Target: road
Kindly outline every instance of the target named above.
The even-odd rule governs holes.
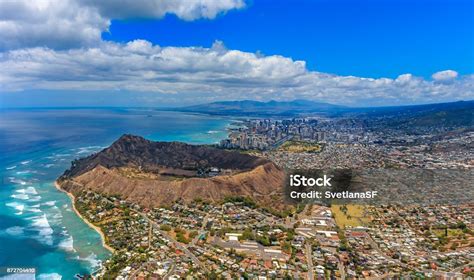
[[[346,279],[345,273],[345,269],[343,264],[341,264],[343,263],[339,261],[338,264],[338,268],[341,275],[340,274],[340,278],[344,280],[345,279]]]
[[[391,260],[395,262],[402,267],[409,269],[412,269],[408,265],[402,262],[398,259],[394,259],[386,255],[378,245],[372,238],[370,235],[371,234],[368,234],[367,237],[370,244],[379,254],[389,260]]]
[[[133,211],[140,215],[144,218],[157,230],[163,235],[165,239],[174,244],[174,246],[185,253],[185,255],[192,259],[194,262],[207,272],[209,273],[210,272],[207,267],[202,264],[200,260],[191,252],[187,249],[188,248],[175,240],[170,236],[169,236],[167,232],[161,230],[159,224],[158,224],[149,218],[143,213],[135,210],[131,210]]]
[[[272,145],[271,149],[276,149],[282,144],[287,141],[291,140],[293,137],[293,135],[289,135],[279,140],[275,143]]]
[[[176,267],[174,263],[174,261],[171,265],[171,267],[167,273],[167,274],[162,278],[166,280],[170,278],[169,277],[174,273]]]
[[[133,279],[132,280],[136,279],[136,275],[146,266],[149,264],[150,264],[154,263],[150,261],[150,262],[143,263],[139,268],[134,271],[133,272],[129,277],[129,279]]]
[[[208,220],[208,218],[209,214],[206,214],[203,220],[202,225],[198,233],[193,239],[191,243],[193,246],[199,239],[199,238],[201,235],[206,233],[205,228],[207,224]]]
[[[308,243],[307,242],[305,246],[307,262],[308,266],[308,279],[310,280],[314,280],[314,271],[312,259],[312,246]]]
[[[185,253],[185,255],[192,259],[193,261],[208,273],[210,273],[210,272],[207,267],[203,265],[199,259],[187,249],[187,247],[178,242],[168,235],[168,233],[160,229],[160,226],[155,222],[149,218],[146,214],[136,210],[132,209],[129,209],[132,211],[138,214],[148,221],[150,225],[162,234],[165,239],[166,239],[173,244],[177,248]],[[108,202],[113,204],[113,202],[108,199],[106,199]]]

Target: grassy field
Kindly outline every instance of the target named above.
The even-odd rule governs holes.
[[[342,228],[350,226],[351,227],[364,226],[370,223],[370,219],[364,215],[364,211],[365,207],[361,205],[356,205],[350,204],[345,206],[341,205],[332,205],[331,210],[335,217],[336,223],[338,226]]]
[[[448,237],[452,237],[456,236],[464,234],[463,233],[461,229],[448,229]],[[433,233],[438,237],[446,236],[445,235],[445,230],[443,229],[432,229]]]
[[[300,153],[304,152],[311,153],[316,153],[321,152],[322,148],[321,144],[316,143],[312,143],[300,141],[287,141],[281,145],[278,149],[280,151],[284,151],[294,153]]]

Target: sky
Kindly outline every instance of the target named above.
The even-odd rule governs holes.
[[[422,0],[418,1],[398,0],[371,1],[313,0],[302,1],[236,0],[37,0],[0,1],[0,107],[109,106],[178,106],[224,100],[252,99],[260,101],[306,99],[352,106],[378,106],[432,103],[474,99],[474,2],[469,0]]]

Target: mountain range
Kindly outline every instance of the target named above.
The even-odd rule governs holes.
[[[474,118],[474,100],[431,104],[399,106],[371,107],[348,107],[326,103],[303,100],[262,102],[258,101],[245,100],[243,101],[224,101],[177,108],[173,108],[174,111],[243,117],[299,117],[319,115],[330,117],[339,117],[363,119],[369,123],[373,122],[382,123],[388,126],[403,126],[407,125],[415,127],[439,125],[450,126],[473,126]]]
[[[312,113],[327,113],[340,111],[348,107],[327,103],[304,100],[282,101],[276,101],[272,100],[267,102],[254,101],[250,100],[244,100],[242,101],[222,101],[185,107],[173,108],[173,110],[184,112],[189,112],[202,113],[216,115],[241,115],[264,116],[293,116]]]

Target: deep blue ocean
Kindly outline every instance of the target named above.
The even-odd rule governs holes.
[[[0,279],[70,279],[77,273],[83,274],[95,271],[103,260],[110,256],[109,252],[101,246],[100,236],[77,217],[71,208],[71,203],[67,195],[54,188],[53,182],[70,164],[73,159],[83,157],[100,150],[109,145],[124,133],[140,135],[150,140],[177,141],[199,144],[215,143],[226,137],[226,128],[231,121],[222,118],[173,112],[159,111],[148,109],[118,109],[98,108],[96,109],[0,109],[0,269],[7,267],[34,267],[37,271],[36,275],[18,275],[0,276]]]

